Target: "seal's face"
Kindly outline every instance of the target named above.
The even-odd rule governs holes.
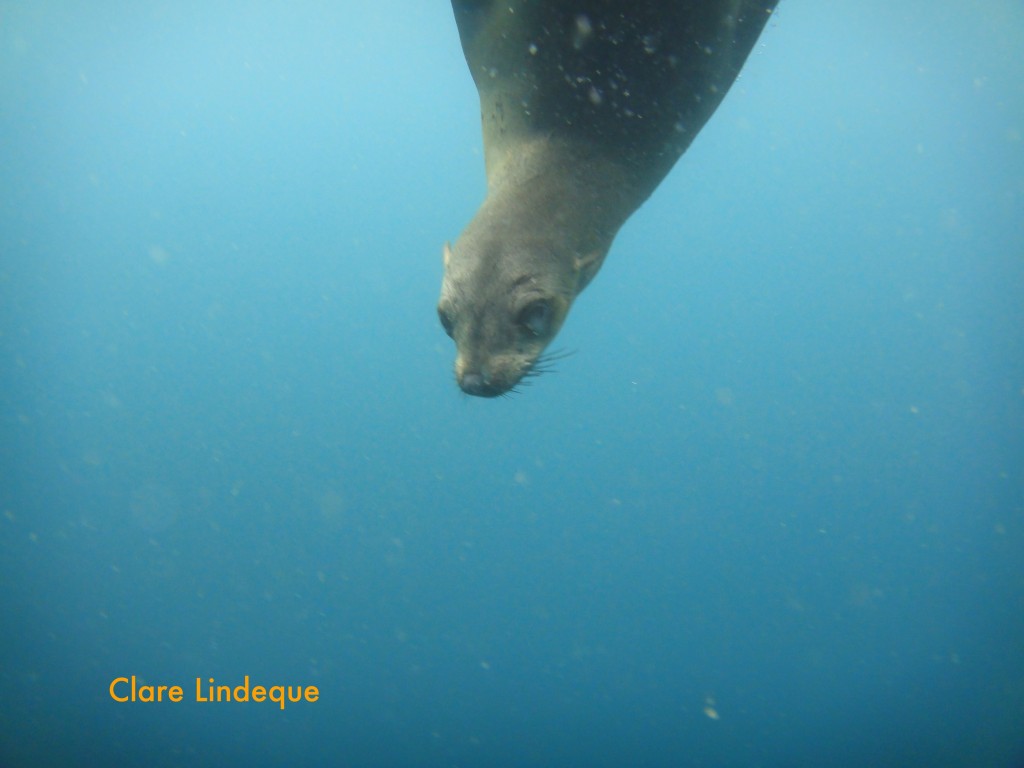
[[[500,248],[471,248],[460,242],[454,251],[445,244],[445,275],[438,310],[439,319],[446,332],[456,343],[455,375],[461,389],[470,395],[490,397],[506,394],[525,377],[538,373],[542,353],[560,329],[580,285],[580,261],[566,263],[530,246],[509,255],[507,244]]]

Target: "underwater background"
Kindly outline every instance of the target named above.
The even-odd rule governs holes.
[[[514,397],[489,401],[462,396],[451,376],[453,349],[435,317],[443,246],[470,220],[485,191],[477,99],[448,2],[0,2],[0,765],[703,766],[1022,767],[1024,759],[1024,14],[1017,0],[783,1],[725,102],[655,195],[623,228],[601,273],[579,300],[555,346],[575,353]],[[253,685],[317,685],[317,703],[196,703],[195,678],[236,686],[248,674]],[[183,703],[115,703],[108,688],[117,676],[182,687]]]

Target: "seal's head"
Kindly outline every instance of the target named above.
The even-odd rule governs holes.
[[[455,375],[460,388],[469,395],[492,397],[506,394],[526,377],[540,373],[544,368],[543,352],[559,331],[576,296],[596,272],[605,253],[583,255],[551,253],[550,243],[475,237],[471,228],[452,247],[446,243],[444,250],[445,272],[437,314],[445,331],[456,343]]]

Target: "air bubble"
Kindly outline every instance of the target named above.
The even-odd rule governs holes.
[[[576,15],[575,24],[575,28],[573,36],[573,47],[577,50],[581,49],[593,32],[593,27],[591,22],[585,14]]]

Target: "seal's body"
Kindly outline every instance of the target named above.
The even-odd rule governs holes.
[[[738,74],[776,2],[770,0],[452,0],[464,52],[480,96],[488,190],[484,204],[453,246],[444,248],[445,275],[438,310],[441,322],[457,344],[456,377],[463,391],[478,396],[502,395],[537,368],[538,359],[560,328],[573,301],[599,269],[618,229],[655,189],[716,108]]]

